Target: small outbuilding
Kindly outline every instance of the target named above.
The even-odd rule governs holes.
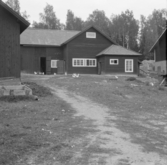
[[[138,53],[118,45],[94,26],[91,26],[81,31],[52,30],[34,29],[28,29],[23,32],[21,36],[21,45],[22,67],[22,71],[30,73],[39,72],[43,72],[46,74],[61,73],[65,73],[71,74],[75,73],[86,74],[131,74],[138,75],[138,58],[141,54]]]
[[[16,12],[10,8],[10,7],[0,0],[0,78],[12,77],[19,78],[20,76],[21,67],[20,46],[20,34],[29,26],[29,22],[28,22],[21,16]]]
[[[98,68],[99,74],[103,73],[107,73],[124,74],[138,74],[138,58],[141,54],[138,53],[131,50],[129,50],[121,46],[112,44],[114,45],[109,46],[111,47],[109,47],[101,52],[97,55],[96,56],[98,59]]]

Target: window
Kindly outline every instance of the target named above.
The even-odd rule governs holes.
[[[125,62],[125,72],[133,72],[133,59],[126,59]]]
[[[73,59],[73,66],[84,66],[84,59]]]
[[[51,68],[57,68],[57,61],[59,60],[51,60]]]
[[[96,67],[96,59],[88,59],[74,58],[73,61],[73,67]]]
[[[96,38],[96,33],[94,32],[86,32],[86,38]]]
[[[110,65],[118,65],[118,59],[110,59]]]
[[[91,66],[89,67],[93,66],[92,67],[96,66],[96,59],[88,59],[87,62],[87,66]]]

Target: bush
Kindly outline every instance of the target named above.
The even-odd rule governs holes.
[[[26,101],[31,101],[35,99],[31,96],[1,96],[0,99],[0,101],[9,102],[13,102]]]
[[[130,77],[125,80],[127,81],[135,81],[137,79],[134,77]]]
[[[52,96],[51,90],[48,88],[37,84],[33,82],[24,82],[23,84],[27,86],[31,89],[32,89],[32,94],[39,97],[43,97]]]

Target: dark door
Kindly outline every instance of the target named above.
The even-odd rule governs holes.
[[[57,74],[64,74],[65,70],[65,62],[61,60],[60,59],[57,63]]]
[[[40,72],[47,74],[46,73],[46,57],[41,57],[40,60]]]
[[[100,76],[101,73],[101,68],[102,70],[101,66],[102,68],[101,63],[102,62],[98,62],[98,73]]]
[[[46,57],[46,73],[47,75],[51,74],[51,57]]]

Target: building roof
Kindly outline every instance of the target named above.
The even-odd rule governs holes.
[[[115,42],[113,41],[99,30],[95,27],[93,26],[89,26],[89,27],[85,29],[82,31],[63,30],[56,30],[44,29],[40,29],[30,28],[25,31],[24,32],[21,36],[21,45],[28,45],[45,46],[60,46],[68,43],[89,29],[93,27],[96,30],[113,43]]]
[[[152,52],[158,43],[160,39],[164,36],[165,36],[167,29],[166,27],[165,29],[156,41],[149,51],[150,52]]]
[[[62,30],[58,30],[40,29],[28,28],[28,29],[24,31],[21,35],[21,42],[20,40],[21,45],[26,45],[47,46],[60,46],[65,42],[71,38],[79,33],[79,31],[74,31]]]
[[[140,55],[141,55],[141,54],[131,50],[125,48],[119,45],[114,45],[114,44],[110,46],[98,54],[97,55],[97,56],[106,55],[138,55],[136,56]]]
[[[2,1],[0,0],[0,6],[2,6],[5,10],[11,14],[17,19],[18,19],[20,26],[20,33],[21,33],[31,24],[20,15],[11,8],[6,4]]]
[[[117,44],[115,42],[110,39],[112,38],[110,38],[99,30],[98,28],[92,25],[88,27],[81,31],[77,34],[68,40],[63,43],[63,44],[67,44],[68,43],[74,39],[78,36],[85,32],[91,28],[93,28],[101,34],[110,41],[115,44]]]

